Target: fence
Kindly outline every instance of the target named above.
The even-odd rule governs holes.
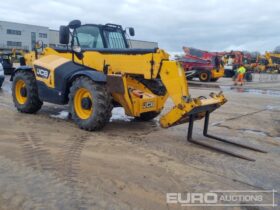
[[[278,73],[261,73],[259,74],[253,74],[253,81],[259,81],[263,82],[270,81],[280,81],[280,77]]]
[[[18,47],[13,46],[9,46],[5,44],[0,44],[0,49],[3,50],[20,49],[18,50],[29,50],[29,46],[16,46]]]

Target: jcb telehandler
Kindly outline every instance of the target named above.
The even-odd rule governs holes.
[[[225,103],[226,99],[222,93],[216,94],[212,93],[208,99],[206,97],[192,98],[189,93],[186,78],[183,70],[178,62],[169,60],[169,56],[165,51],[158,49],[130,49],[128,40],[124,29],[119,25],[111,24],[101,25],[91,24],[81,25],[81,21],[73,20],[66,26],[60,26],[60,43],[66,46],[60,49],[44,48],[40,54],[37,50],[25,55],[20,67],[15,70],[11,78],[13,82],[12,89],[14,104],[19,111],[25,113],[34,113],[39,110],[44,102],[59,104],[69,104],[72,120],[81,128],[89,131],[100,130],[110,121],[112,107],[120,106],[124,108],[126,114],[145,121],[150,120],[158,116],[163,108],[168,97],[172,99],[174,106],[169,112],[160,118],[160,123],[163,128],[189,122],[188,140],[192,141],[191,137],[194,120],[206,117],[204,135],[207,136],[208,119],[210,113]],[[134,35],[134,28],[129,28],[130,35]],[[203,143],[198,143],[205,146],[210,146]],[[230,151],[225,151],[233,155]]]

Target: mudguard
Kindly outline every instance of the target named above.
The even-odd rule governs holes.
[[[21,70],[26,71],[33,71],[33,68],[29,66],[20,66],[18,67],[12,72],[11,76],[10,81],[13,81],[14,76],[16,72]]]
[[[59,104],[63,105],[68,103],[68,97],[69,91],[73,81],[77,78],[81,76],[85,76],[91,79],[96,82],[100,82],[105,83],[107,79],[105,74],[101,72],[96,71],[88,69],[78,69],[77,71],[72,74],[68,75],[63,79],[62,78],[59,84],[58,82],[56,88],[50,88],[45,85],[46,84],[41,81],[37,81],[39,96],[42,101],[44,101],[52,103]]]
[[[97,82],[106,83],[107,81],[107,76],[102,72],[92,70],[88,69],[84,69],[86,70],[82,70],[75,73],[70,77],[69,82],[72,83],[77,77],[84,76],[88,77],[94,81]]]
[[[56,84],[55,88],[49,88],[43,83],[39,81],[37,81],[39,94],[41,100],[44,101],[53,103],[58,104],[64,104],[68,103],[68,97],[69,91],[73,81],[77,78],[81,76],[85,76],[96,82],[100,82],[104,83],[107,81],[107,77],[103,72],[99,72],[92,69],[82,68],[75,68],[77,69],[72,68],[73,71],[69,74],[69,70],[67,75],[63,75],[64,77],[59,76],[57,82],[56,80]],[[58,76],[57,73],[56,76]]]
[[[68,97],[69,91],[73,81],[77,78],[81,76],[83,76],[87,77],[96,82],[106,83],[107,79],[107,76],[102,72],[97,71],[92,69],[84,68],[77,69],[71,74],[66,76],[62,82],[56,84],[56,87],[53,89],[58,93],[56,94],[53,93],[48,95],[56,95],[58,96],[54,99],[50,101],[53,103],[64,104],[68,103]],[[48,97],[46,97],[45,96],[44,101],[48,101]],[[46,92],[48,91],[43,91]]]

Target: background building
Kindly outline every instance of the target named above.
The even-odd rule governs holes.
[[[139,40],[131,40],[133,39],[129,40],[129,42],[130,48],[147,49],[154,48],[158,48],[158,43],[156,42],[143,41]]]
[[[35,44],[37,39],[38,40],[42,40],[47,46],[49,43],[49,29],[48,27],[38,26],[26,24],[14,23],[12,22],[0,21],[0,50],[13,49],[13,48],[27,50],[31,50]]]
[[[52,30],[51,28],[49,31],[49,46],[52,47],[59,47],[57,46],[59,43],[59,32],[56,30]]]
[[[56,47],[60,47],[59,40],[59,31],[50,29],[48,27],[32,25],[4,21],[0,21],[0,51],[10,50],[14,48],[16,49],[20,49],[28,51],[33,49],[36,41],[41,40],[45,46]],[[136,40],[130,40],[129,43],[131,48],[155,48],[159,46],[156,42],[152,42]]]

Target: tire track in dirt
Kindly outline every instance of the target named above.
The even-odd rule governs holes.
[[[62,174],[63,179],[69,183],[77,183],[78,181],[78,176],[80,169],[80,159],[82,151],[85,145],[85,144],[89,138],[89,135],[85,134],[80,136],[76,135],[72,136],[65,141],[59,153],[60,154],[60,158],[58,160],[59,169],[61,176]]]
[[[90,195],[90,192],[87,192],[86,184],[81,181],[80,174],[80,167],[81,155],[86,143],[89,139],[90,135],[88,134],[84,134],[82,135],[78,135],[70,136],[64,143],[59,153],[60,157],[58,161],[59,174],[63,181],[65,181],[67,185],[72,188],[74,197],[76,198],[78,193],[82,192],[82,195],[76,202],[80,204],[79,209],[88,209],[88,207],[92,205],[89,203],[91,199],[86,195]]]
[[[59,188],[69,187],[66,193],[65,191],[65,195],[59,195],[59,197],[71,199],[71,205],[76,209],[83,209],[81,208],[77,208],[81,205],[78,201],[81,195],[76,195],[73,191],[72,187],[70,187],[64,184],[59,177],[58,171],[58,167],[55,161],[53,161],[53,157],[49,151],[45,146],[42,140],[37,133],[33,132],[20,132],[15,134],[16,135],[16,139],[22,149],[22,151],[24,162],[27,168],[31,168],[43,177],[47,174],[52,174],[50,179],[48,181],[48,185],[55,187],[59,192]],[[42,193],[48,193],[51,197],[54,192],[50,191],[47,189],[40,189],[40,185],[38,182],[36,185],[36,189],[38,196]],[[40,206],[47,202],[47,200],[42,198],[42,203],[36,201],[36,205]],[[34,176],[33,173],[29,176]]]
[[[63,183],[50,171],[46,171],[45,170],[43,174],[41,171],[26,167],[23,165],[1,156],[0,161],[0,171],[1,175],[0,184],[0,193],[1,209],[42,209],[55,210],[59,209],[64,210],[74,210],[81,209],[76,201],[73,196],[72,189],[68,186]]]
[[[41,139],[36,133],[31,133],[21,132],[16,134],[18,141],[22,148],[23,156],[26,166],[42,172],[47,171],[52,172],[57,179],[55,180],[53,184],[56,185],[64,182],[71,190],[71,198],[76,205],[77,209],[83,210],[88,208],[90,199],[85,197],[83,194],[89,194],[86,191],[85,184],[82,183],[79,178],[80,166],[80,157],[85,144],[88,139],[88,135],[77,136],[73,136],[66,140],[66,141],[59,153],[61,158],[58,159],[58,161],[54,161],[52,156],[48,150],[44,148],[44,144]]]
[[[25,161],[25,163],[28,167],[32,167],[33,169],[37,169],[43,171],[47,170],[50,171],[56,171],[57,168],[49,151],[48,150],[44,148],[44,144],[41,139],[38,135],[38,134],[30,132],[30,133],[21,132],[16,134],[17,138],[17,140],[22,147],[23,156]]]

